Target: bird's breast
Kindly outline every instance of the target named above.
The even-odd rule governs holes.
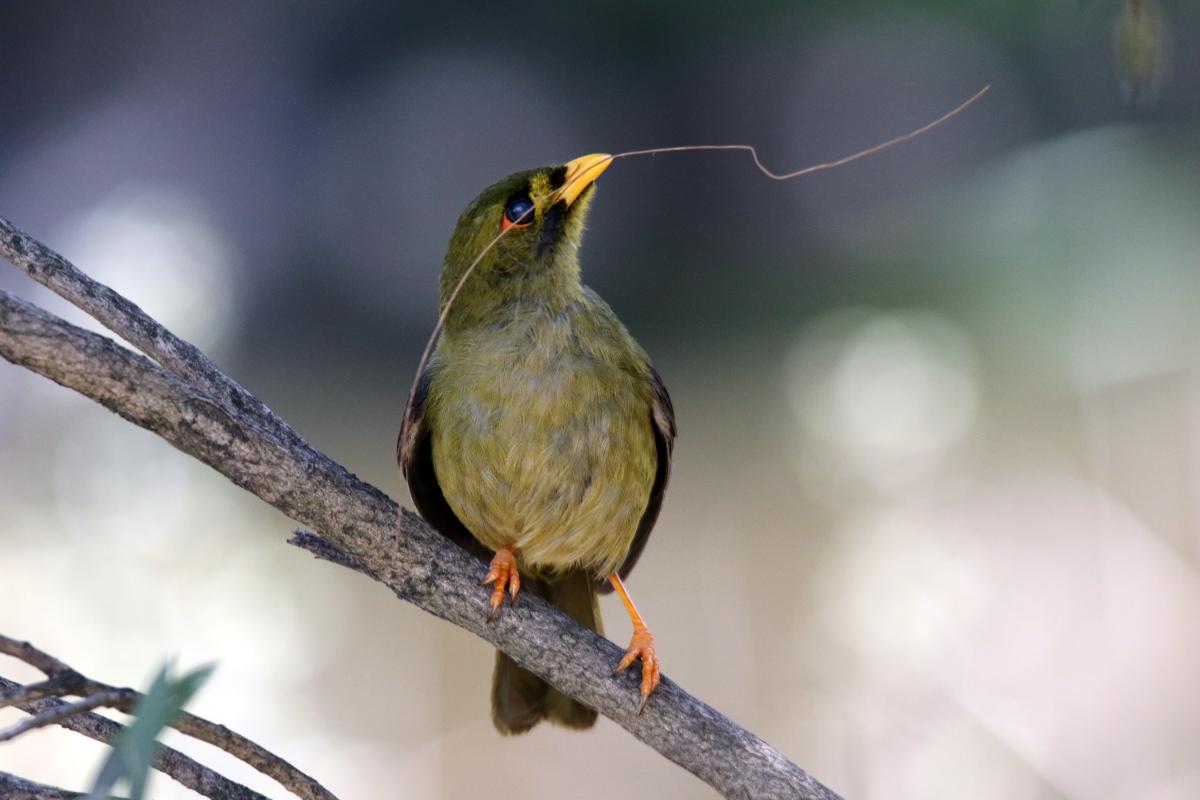
[[[431,385],[429,409],[435,471],[448,503],[465,526],[489,549],[516,544],[527,565],[563,568],[583,564],[603,573],[614,570],[625,557],[647,502],[656,470],[656,454],[644,390],[636,375],[576,345],[573,329],[521,332],[482,340],[450,343],[460,349],[442,353]]]

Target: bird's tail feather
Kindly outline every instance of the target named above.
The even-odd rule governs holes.
[[[523,669],[504,653],[497,651],[492,690],[492,715],[495,726],[503,734],[519,734],[527,731],[543,719],[568,728],[585,729],[594,725],[597,715],[594,710],[559,692],[537,676]],[[582,625],[603,634],[594,582],[586,571],[573,571],[555,579],[553,583],[523,579],[523,588],[539,593]]]

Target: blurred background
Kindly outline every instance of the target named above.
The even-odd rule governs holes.
[[[782,185],[765,180],[742,154],[683,154],[619,162],[601,180],[583,256],[585,275],[651,352],[674,397],[680,432],[671,492],[630,588],[655,631],[668,676],[767,740],[847,798],[1176,799],[1200,797],[1200,169],[1200,5],[1182,0],[613,4],[447,6],[387,2],[5,4],[0,40],[0,212],[197,344],[329,455],[408,504],[392,449],[410,380],[434,318],[439,263],[457,214],[483,186],[512,171],[598,151],[699,143],[752,142],[777,171],[840,157],[928,122],[991,82],[985,101],[921,139],[843,168]],[[36,643],[101,681],[144,686],[162,658],[219,667],[191,708],[252,737],[305,769],[342,797],[479,797],[500,782],[528,797],[713,797],[711,790],[604,719],[587,735],[543,727],[522,738],[497,737],[487,716],[492,653],[486,644],[285,543],[290,521],[194,461],[90,402],[5,362],[0,364],[0,632]],[[0,748],[0,769],[76,789],[88,784],[104,749],[75,735],[49,729]],[[0,286],[79,322],[81,316],[12,269],[0,268]],[[181,745],[274,798],[283,791],[219,754]],[[619,603],[605,599],[609,636],[622,645],[630,632]],[[154,797],[194,797],[160,776]],[[0,671],[17,680],[33,674],[6,661]]]

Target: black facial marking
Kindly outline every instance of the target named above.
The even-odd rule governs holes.
[[[550,173],[549,180],[551,189],[558,189],[562,187],[565,181],[567,168],[563,165],[556,168]]]
[[[538,255],[543,256],[552,250],[557,244],[563,229],[567,210],[566,204],[560,201],[547,210],[544,216],[541,233],[538,244]]]

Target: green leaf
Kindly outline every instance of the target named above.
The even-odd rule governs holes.
[[[111,751],[85,800],[100,800],[108,796],[117,782],[123,779],[128,783],[130,800],[141,800],[144,794],[150,767],[156,753],[158,737],[209,677],[214,669],[214,665],[205,665],[177,679],[169,674],[169,664],[163,664],[150,687],[134,709],[135,720],[114,739]]]

